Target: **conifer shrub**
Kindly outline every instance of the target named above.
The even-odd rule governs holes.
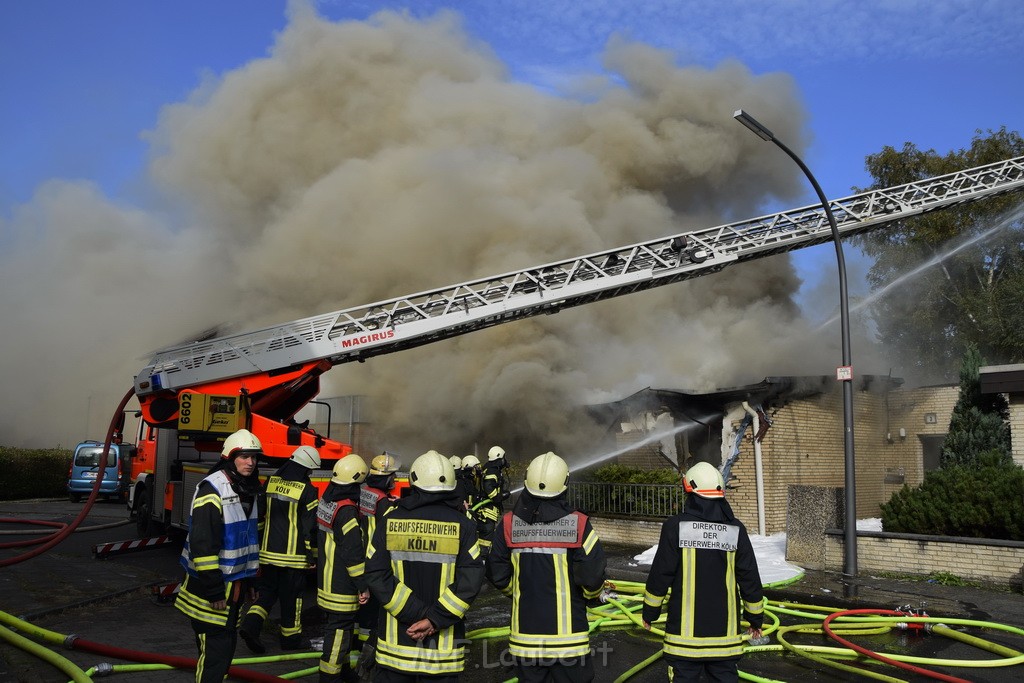
[[[956,465],[927,473],[922,484],[914,489],[906,485],[881,507],[883,531],[1024,541],[1024,470],[1007,459],[1004,453],[996,449],[977,456],[974,466]]]

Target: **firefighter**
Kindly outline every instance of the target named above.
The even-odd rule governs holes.
[[[456,478],[456,490],[462,503],[463,508],[468,511],[469,508],[468,499],[469,492],[462,474],[462,459],[458,456],[453,455],[449,458],[454,470]]]
[[[319,468],[321,463],[318,451],[310,446],[298,446],[288,461],[269,478],[265,485],[266,518],[261,537],[260,556],[259,598],[249,608],[239,633],[249,649],[257,655],[267,651],[260,638],[262,627],[275,603],[280,600],[279,645],[282,650],[296,650],[302,647],[302,596],[308,570],[316,564],[316,515],[319,495],[310,480],[310,471]]]
[[[181,557],[186,575],[174,605],[190,618],[199,653],[195,679],[199,683],[219,683],[226,677],[237,643],[237,625],[243,599],[256,599],[252,584],[259,565],[259,520],[261,512],[261,494],[256,460],[262,453],[261,443],[251,432],[242,429],[225,438],[220,460],[198,485],[192,501],[188,533]]]
[[[684,474],[684,487],[687,494],[682,512],[667,519],[664,523],[645,589],[642,618],[645,629],[657,619],[669,592],[663,651],[671,676],[683,681],[699,680],[702,671],[713,681],[738,681],[737,663],[744,650],[741,612],[750,626],[745,632],[752,638],[760,638],[763,619],[763,592],[754,553],[745,527],[734,515],[724,496],[724,483],[721,473],[710,463],[698,462]]]
[[[385,452],[372,459],[367,477],[361,488],[359,515],[365,521],[366,541],[368,545],[376,529],[376,521],[383,512],[398,500],[393,495],[396,476],[401,465],[395,455]],[[359,666],[359,672],[367,678],[373,668],[375,659],[376,627],[379,617],[380,605],[371,593],[369,601],[360,606],[357,619],[359,632],[366,639],[362,645]]]
[[[421,681],[456,681],[463,668],[466,646],[464,616],[480,589],[484,575],[480,551],[473,522],[460,510],[454,469],[446,458],[435,451],[430,451],[416,458],[410,469],[411,495],[404,497],[383,513],[367,552],[367,581],[373,594],[383,606],[377,633],[376,661],[378,682]]]
[[[595,674],[590,648],[586,601],[602,595],[606,574],[606,557],[601,543],[587,516],[575,510],[566,499],[568,468],[564,460],[551,451],[533,459],[527,469],[525,487],[512,511],[504,514],[494,535],[492,548],[486,564],[487,578],[494,586],[513,599],[509,646],[519,681],[523,683],[546,681],[592,681]]]
[[[457,479],[463,482],[466,495],[467,504],[470,509],[480,500],[479,483],[481,468],[479,459],[474,455],[470,454],[462,459],[462,466],[460,470],[456,472]]]
[[[353,645],[353,635],[359,606],[368,602],[369,594],[364,575],[365,555],[365,522],[361,521],[359,514],[360,485],[366,477],[368,469],[362,458],[353,452],[335,463],[330,481],[318,505],[317,516],[319,549],[318,560],[318,603],[325,613],[323,649],[319,664],[319,679],[321,683],[336,683],[358,681],[358,677],[350,665],[348,655]]]
[[[480,500],[473,505],[474,518],[477,523],[481,546],[485,554],[489,552],[492,536],[498,520],[502,513],[504,500],[509,497],[504,471],[508,465],[503,447],[493,446],[488,453],[488,461],[483,470],[479,494]]]

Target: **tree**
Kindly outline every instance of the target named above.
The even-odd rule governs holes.
[[[949,430],[940,451],[940,463],[943,468],[954,466],[975,467],[983,454],[992,454],[993,458],[1011,462],[1011,448],[1007,401],[1002,394],[982,394],[979,371],[983,364],[982,356],[972,342],[964,354],[960,371],[960,388],[958,401],[953,410]]]
[[[969,343],[974,343],[983,355],[996,363],[1024,362],[1024,253],[1024,202],[1017,193],[894,222],[889,228],[850,238],[875,260],[867,276],[873,290],[879,290],[902,278],[907,278],[872,306],[880,342],[890,349],[906,374],[918,374],[937,379],[952,379],[959,356]],[[1004,127],[997,131],[977,132],[970,147],[942,155],[932,150],[922,151],[908,141],[900,151],[888,146],[866,159],[866,167],[874,180],[873,189],[903,184],[1024,154],[1024,137]],[[924,267],[942,256],[940,262]]]

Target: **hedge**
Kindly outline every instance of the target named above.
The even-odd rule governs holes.
[[[35,498],[60,497],[67,495],[67,479],[73,451],[69,449],[60,448],[46,449],[30,449],[0,446],[0,471],[4,472],[5,485],[0,488],[0,500],[13,500]]]

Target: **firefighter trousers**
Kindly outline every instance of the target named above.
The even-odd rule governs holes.
[[[319,663],[319,683],[354,683],[360,679],[349,662],[349,653],[352,649],[356,617],[356,612],[334,612],[325,610],[323,650]]]
[[[199,653],[195,678],[197,683],[221,683],[227,675],[237,644],[237,627],[241,605],[241,601],[236,596],[228,605],[227,626],[219,626],[195,619],[190,619]]]
[[[736,683],[738,679],[738,658],[711,660],[692,659],[670,656],[665,656],[665,662],[669,665],[668,679],[676,683],[685,683],[693,681],[707,680],[713,683]],[[703,672],[705,679],[701,678]]]
[[[301,621],[302,597],[308,570],[282,567],[261,563],[258,583],[258,597],[255,603],[251,605],[242,624],[242,629],[251,634],[259,634],[275,603],[280,602],[280,647],[285,650],[299,649],[302,644],[302,625]]]
[[[536,658],[514,658],[515,668],[519,683],[589,683],[594,680],[595,672],[592,657],[586,656],[574,658],[542,659]]]

